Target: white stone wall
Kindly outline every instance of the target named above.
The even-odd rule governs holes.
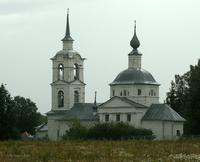
[[[146,112],[147,110],[147,108],[136,108],[129,104],[120,100],[119,98],[114,98],[109,102],[99,107],[98,112],[99,118],[101,123],[102,122],[106,122],[105,119],[106,114],[109,114],[109,122],[116,122],[116,115],[119,114],[120,116],[120,121],[123,122],[128,123],[136,127],[141,127],[141,119]],[[131,121],[127,121],[127,114],[131,114]]]
[[[74,92],[76,89],[79,93],[79,102],[84,104],[85,100],[85,86],[84,82],[83,65],[84,59],[75,51],[71,49],[69,50],[65,50],[58,52],[58,54],[52,59],[53,65],[53,75],[52,79],[53,83],[51,84],[52,90],[52,110],[66,110],[71,109],[74,103]],[[64,107],[58,107],[58,93],[61,89],[64,93]],[[58,68],[61,63],[64,67],[64,76],[63,80],[59,80],[59,68]],[[76,64],[78,65],[79,73],[79,80],[75,80],[74,77],[74,65]]]
[[[69,50],[73,49],[73,41],[63,41],[63,50]]]
[[[177,134],[177,130],[179,130],[181,135],[183,134],[183,122],[179,122],[165,121],[142,121],[142,127],[147,129],[151,129],[156,137],[156,139],[174,139],[178,138]]]
[[[48,136],[50,140],[58,140],[62,138],[62,137],[71,126],[73,121],[68,121],[62,120],[64,121],[58,120],[61,116],[57,115],[59,116],[52,116],[49,118],[48,119]],[[97,122],[93,121],[81,121],[81,124],[86,127],[90,127],[94,125]]]
[[[129,56],[128,67],[131,68],[141,68],[141,56],[143,55],[139,54],[135,55],[133,54],[129,54],[128,58]]]
[[[133,100],[136,102],[146,106],[150,106],[153,103],[159,103],[159,86],[157,85],[112,85],[114,86],[110,86],[110,97],[113,97],[113,90],[114,92],[114,96],[125,97],[126,97]],[[138,95],[138,89],[141,89],[141,95]],[[126,90],[126,96],[124,94],[124,90]],[[151,91],[153,91],[153,95],[151,95]],[[122,96],[121,94],[122,91]]]

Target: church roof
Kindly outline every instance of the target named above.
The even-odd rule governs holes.
[[[129,68],[119,73],[118,75],[110,85],[118,85],[123,84],[121,85],[132,84],[146,84],[155,85],[159,85],[156,81],[152,75],[152,74],[145,70],[141,68]]]
[[[63,117],[60,119],[58,120],[72,120],[76,119],[84,121],[82,120],[89,120],[91,121],[98,120],[98,118],[95,114],[97,110],[96,109],[94,106],[94,103],[75,103],[73,107],[69,110],[57,110],[48,112],[47,115],[51,115],[51,114],[53,115],[62,114]]]
[[[35,126],[36,131],[42,132],[47,131],[48,131],[48,128],[47,123],[44,123],[40,125],[36,127]]]
[[[142,120],[147,120],[147,121],[151,120],[152,121],[156,120],[163,121],[176,121],[183,122],[186,120],[182,117],[175,111],[169,106],[166,104],[152,104],[143,117]]]

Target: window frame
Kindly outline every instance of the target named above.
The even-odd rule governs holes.
[[[127,115],[127,122],[131,122],[131,114],[129,112]]]
[[[142,89],[138,89],[137,94],[139,96],[143,95],[142,94]]]
[[[80,103],[80,95],[78,90],[74,90],[74,103]]]
[[[64,80],[64,66],[61,62],[58,66],[58,80]]]
[[[116,114],[116,122],[120,122],[121,120],[121,115],[120,114]]]
[[[105,122],[109,122],[109,117],[110,119],[109,115],[110,114],[105,114]]]
[[[59,90],[57,96],[58,94],[58,107],[60,108],[64,107],[64,92],[61,90]]]

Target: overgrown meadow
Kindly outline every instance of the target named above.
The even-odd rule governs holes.
[[[166,141],[137,141],[133,140],[127,141],[64,141],[55,142],[49,141],[8,141],[0,142],[0,162],[196,162],[200,161],[200,139],[196,139],[194,140],[188,140]]]

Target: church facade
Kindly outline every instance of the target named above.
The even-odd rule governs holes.
[[[48,129],[48,137],[52,140],[58,140],[63,136],[73,120],[78,120],[85,126],[89,127],[99,122],[124,122],[134,126],[137,128],[146,128],[152,130],[157,139],[173,139],[183,134],[183,124],[185,120],[180,115],[167,105],[159,103],[159,88],[160,84],[156,82],[152,74],[142,68],[142,54],[138,50],[140,43],[136,34],[136,25],[135,23],[134,34],[130,44],[133,49],[128,55],[128,68],[118,74],[118,75],[110,85],[110,97],[106,102],[99,104],[95,103],[85,103],[85,93],[84,72],[84,58],[76,51],[73,48],[73,39],[70,34],[69,19],[69,14],[67,14],[66,34],[62,40],[63,44],[63,49],[60,51],[52,58],[52,68],[53,74],[51,86],[52,90],[52,108],[47,114],[48,121],[47,125]]]

